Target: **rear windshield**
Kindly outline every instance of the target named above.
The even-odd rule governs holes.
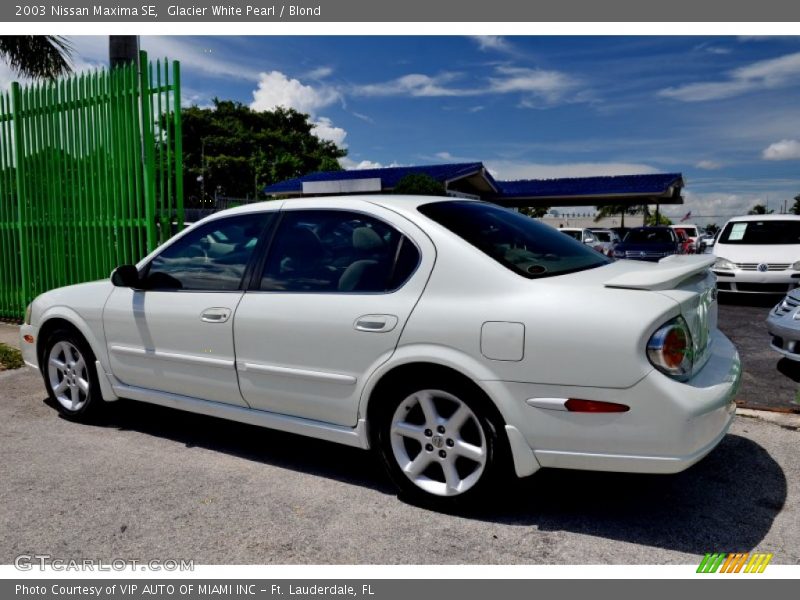
[[[659,244],[672,243],[674,241],[670,233],[667,229],[634,229],[629,231],[624,240],[625,243],[654,244]]]
[[[582,241],[582,232],[579,230],[565,230],[561,229],[560,232],[572,238],[577,240]]]
[[[695,237],[698,235],[697,230],[693,227],[682,227],[678,228],[674,228],[678,231],[682,231],[689,237]]]
[[[527,278],[539,278],[576,272],[608,264],[610,260],[590,248],[550,227],[520,213],[487,203],[471,201],[446,201],[422,205],[417,209],[424,215],[440,224],[482,251],[507,268]]]
[[[766,220],[764,221],[751,221],[729,222],[724,229],[719,239],[719,243],[726,244],[757,245],[775,245],[800,244],[800,220]]]

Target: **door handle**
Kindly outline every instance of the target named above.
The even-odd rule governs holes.
[[[393,315],[372,314],[359,317],[354,323],[354,327],[357,331],[370,332],[388,332],[394,329],[398,322],[398,318]]]
[[[226,308],[220,308],[209,308],[203,311],[200,316],[201,321],[209,323],[223,323],[227,321],[231,314],[231,310]]]

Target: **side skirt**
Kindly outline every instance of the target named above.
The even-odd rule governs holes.
[[[117,383],[111,387],[116,396],[162,406],[287,432],[365,449],[369,448],[365,419],[359,419],[355,428],[334,425],[327,423],[217,402],[198,399],[165,392],[161,392]]]

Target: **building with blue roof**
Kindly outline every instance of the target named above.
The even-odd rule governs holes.
[[[411,174],[426,174],[444,185],[448,195],[487,200],[510,207],[597,206],[607,205],[682,204],[683,176],[679,173],[668,173],[506,181],[496,181],[481,162],[379,168],[359,170],[318,172],[270,185],[263,189],[265,194],[275,197],[290,197],[369,193],[391,193],[400,180]]]

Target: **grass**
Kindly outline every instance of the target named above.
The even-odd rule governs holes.
[[[0,370],[21,368],[24,364],[21,352],[20,351],[5,344],[0,343]]]

